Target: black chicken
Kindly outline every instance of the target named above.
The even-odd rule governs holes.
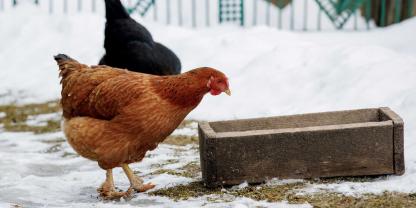
[[[181,71],[181,64],[179,58],[169,49],[163,45],[154,41],[149,31],[143,26],[131,18],[119,0],[105,0],[106,8],[106,18],[105,37],[104,46],[106,53],[101,59],[99,63],[101,65],[106,65],[119,68],[124,68],[133,71],[158,75],[170,75],[179,74]]]

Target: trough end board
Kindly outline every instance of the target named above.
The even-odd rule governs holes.
[[[380,110],[380,120],[392,120],[393,122],[393,137],[394,153],[393,151],[394,157],[394,162],[395,174],[398,175],[403,175],[405,171],[404,150],[404,122],[402,118],[388,107],[381,107]]]

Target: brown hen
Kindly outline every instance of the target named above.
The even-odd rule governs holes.
[[[107,171],[106,180],[98,190],[101,196],[107,199],[111,199],[128,196],[135,190],[141,192],[154,188],[153,184],[144,184],[142,179],[134,175],[128,164],[142,160],[147,151],[155,149],[157,145],[173,132],[184,119],[200,102],[205,94],[209,92],[214,96],[224,92],[230,95],[229,84],[226,76],[221,72],[209,67],[198,68],[179,75],[169,76],[158,76],[145,74],[104,66],[89,66],[81,64],[65,55],[61,54],[54,57],[59,66],[62,88],[61,92],[64,121],[64,132],[69,143],[77,153],[84,157],[97,162],[100,167]],[[131,185],[128,191],[116,193],[111,170],[116,167],[122,167],[128,178]]]

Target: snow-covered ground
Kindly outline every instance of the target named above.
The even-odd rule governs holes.
[[[416,67],[416,19],[415,18],[385,29],[357,32],[332,32],[304,33],[281,31],[266,27],[255,27],[247,29],[230,26],[219,26],[207,29],[194,30],[151,23],[145,24],[157,40],[172,48],[181,58],[184,71],[201,66],[215,67],[226,73],[230,79],[233,96],[207,96],[198,108],[190,114],[189,119],[215,120],[280,115],[320,111],[388,106],[402,116],[405,122],[405,149],[406,173],[402,176],[391,176],[370,182],[346,182],[334,184],[321,184],[308,187],[308,191],[324,189],[350,194],[370,193],[380,193],[384,191],[416,192]],[[60,98],[60,89],[57,68],[52,56],[58,53],[65,53],[85,64],[96,64],[104,52],[102,46],[105,19],[101,16],[90,14],[68,15],[50,15],[29,5],[22,6],[0,14],[0,103],[22,103],[42,102]],[[64,143],[59,151],[48,154],[43,153],[49,146],[44,140],[62,137],[62,133],[35,135],[31,133],[18,133],[0,132],[0,205],[17,202],[35,206],[60,206],[89,207],[91,202],[99,201],[91,195],[104,178],[103,172],[93,163],[78,157],[62,157],[62,153],[73,151]],[[126,207],[137,205],[157,205],[162,207],[167,205],[184,207],[201,206],[206,200],[200,199],[175,202],[165,198],[138,195],[132,202],[117,204]],[[167,159],[176,148],[188,148],[162,145],[143,161],[133,166],[145,175],[151,165]],[[187,178],[163,174],[144,176],[146,180],[157,183],[159,188],[189,182]],[[245,205],[279,206],[243,198],[227,204],[216,204],[211,206],[229,206]],[[198,160],[197,151],[190,149],[180,154],[179,158],[185,162]],[[122,178],[121,187],[125,188],[127,184],[120,171],[116,171],[116,178]],[[114,204],[98,202],[100,207],[113,207]],[[43,118],[31,118],[37,122]],[[188,135],[193,133],[183,130]]]
[[[35,135],[31,133],[1,133],[0,144],[1,159],[0,164],[1,169],[0,178],[0,207],[8,207],[7,204],[15,204],[27,207],[105,207],[199,207],[207,203],[207,196],[176,202],[167,198],[142,194],[137,194],[131,201],[111,202],[104,202],[96,196],[96,189],[105,179],[104,171],[98,168],[96,163],[89,161],[75,155],[75,153],[62,138],[64,134],[58,133]],[[190,162],[198,160],[196,149],[190,145],[182,147],[162,144],[154,151],[147,154],[146,158],[143,162],[132,165],[133,169],[140,171],[145,181],[149,181],[157,185],[156,189],[169,187],[194,181],[192,179],[168,174],[150,174],[162,166],[171,169],[177,169]],[[284,202],[276,203],[259,202],[246,198],[233,197],[231,202],[215,203],[205,207],[244,207],[251,206],[274,207],[278,205],[290,206]],[[127,190],[129,183],[121,169],[115,169],[114,174],[116,185],[120,188]],[[178,163],[170,164],[169,160],[178,160]]]

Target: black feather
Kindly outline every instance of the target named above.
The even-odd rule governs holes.
[[[127,12],[124,8],[120,0],[105,0],[106,10],[106,18],[109,19],[116,19],[129,18],[129,14]]]
[[[106,16],[107,20],[105,30],[105,37],[104,46],[106,53],[101,59],[99,63],[101,65],[106,65],[119,68],[124,68],[132,71],[160,75],[168,75],[179,74],[181,71],[181,64],[179,58],[169,49],[163,45],[154,41],[151,34],[145,27],[138,23],[129,16],[119,0],[105,0],[106,6]]]
[[[55,56],[54,57],[55,61],[58,63],[62,61],[70,60],[74,60],[72,58],[64,54],[59,54]]]

